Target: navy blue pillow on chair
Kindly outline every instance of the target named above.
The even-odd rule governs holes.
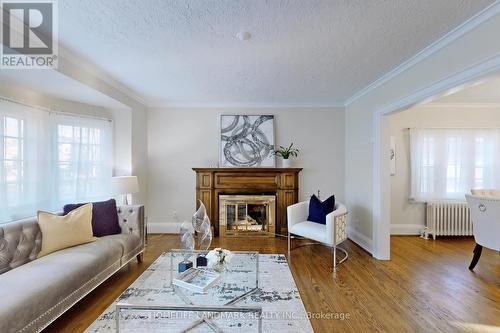
[[[335,196],[333,195],[329,197],[329,198],[322,202],[318,199],[316,195],[313,195],[310,200],[309,207],[309,215],[307,221],[314,222],[322,224],[326,224],[326,215],[334,211],[335,203]]]

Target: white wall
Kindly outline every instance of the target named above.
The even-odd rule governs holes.
[[[169,231],[166,226],[156,225],[175,221],[172,213],[176,211],[180,220],[189,219],[194,212],[195,200],[195,174],[190,168],[208,166],[211,161],[218,161],[219,114],[275,114],[275,144],[279,146],[293,142],[300,150],[299,158],[293,161],[292,166],[305,168],[300,175],[299,200],[305,200],[320,188],[323,199],[328,194],[334,193],[339,201],[344,202],[344,110],[340,108],[173,108],[169,109],[148,109],[148,168],[149,182],[148,186],[149,228],[153,231]]]
[[[113,149],[114,157],[114,162],[113,175],[118,176],[131,175],[132,171],[132,114],[130,109],[113,109],[112,112],[114,131]]]
[[[395,137],[396,143],[396,174],[391,177],[391,234],[419,234],[421,229],[425,226],[425,203],[410,203],[408,199],[410,191],[410,163],[409,128],[430,128],[434,127],[457,128],[469,127],[492,128],[500,128],[500,107],[474,107],[470,105],[466,107],[457,105],[435,106],[430,105],[417,107],[390,115],[389,119],[391,136]]]
[[[137,203],[145,204],[146,212],[146,217],[149,212],[149,206],[147,201],[148,197],[148,163],[149,163],[147,155],[147,113],[146,108],[137,106],[132,109],[131,118],[131,138],[130,136],[131,144],[131,174],[138,177],[140,192],[136,194],[132,195],[132,203],[136,204]]]
[[[374,112],[391,103],[399,100],[425,88],[438,81],[460,72],[473,65],[484,62],[500,53],[500,41],[497,37],[500,26],[500,15],[495,15],[485,22],[458,38],[448,43],[447,45],[406,69],[398,72],[384,83],[368,91],[346,107],[346,200],[349,211],[349,237],[373,253],[376,258],[389,258],[389,253],[380,254],[378,246],[373,242],[372,223],[378,209],[374,194],[374,135]]]

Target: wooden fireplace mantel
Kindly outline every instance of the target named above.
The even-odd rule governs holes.
[[[302,168],[192,168],[196,173],[196,206],[198,206],[198,200],[201,200],[207,208],[207,213],[212,223],[216,236],[219,236],[219,195],[228,194],[272,194],[276,195],[276,227],[275,229],[277,234],[286,234],[287,228],[286,210],[288,206],[298,202],[299,177],[298,176]]]

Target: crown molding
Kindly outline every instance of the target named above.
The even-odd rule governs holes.
[[[171,108],[310,108],[314,109],[321,108],[344,108],[344,104],[325,104],[303,103],[174,103],[154,104],[148,104],[148,108],[152,109]]]
[[[430,108],[500,108],[500,102],[498,103],[469,103],[471,102],[466,103],[456,102],[446,103],[434,102],[430,102],[430,103],[419,105],[419,107]]]
[[[491,18],[500,13],[500,1],[495,1],[495,2],[467,20],[457,27],[422,50],[373,82],[350,97],[344,102],[344,106],[348,106],[357,100],[384,84],[398,75],[414,66],[454,41],[463,36]]]
[[[413,107],[419,107],[431,103],[435,97],[444,95],[450,91],[456,91],[457,87],[461,89],[471,84],[471,82],[478,82],[494,76],[500,74],[500,53],[489,58],[479,62],[465,69],[461,70],[435,82],[429,86],[415,90],[413,93],[397,101],[385,105],[376,110],[373,114],[378,115],[388,114],[395,111],[406,109]]]

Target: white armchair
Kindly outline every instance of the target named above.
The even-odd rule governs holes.
[[[482,247],[486,247],[500,252],[500,197],[494,196],[490,192],[490,196],[474,195],[470,195],[466,194],[466,199],[468,203],[473,224],[473,232],[476,244],[472,261],[469,267],[470,270],[473,270],[481,255]]]
[[[500,198],[500,189],[471,189],[471,194],[477,196],[495,198]]]
[[[343,249],[336,246],[347,239],[347,209],[342,203],[336,203],[334,211],[326,216],[326,225],[318,223],[307,221],[309,210],[309,201],[304,201],[287,207],[288,233],[288,254],[290,258],[292,234],[313,240],[322,244],[333,248],[333,265],[334,269],[348,258],[347,252]],[[345,254],[345,257],[340,260],[338,264],[336,261],[336,250],[337,248]]]

